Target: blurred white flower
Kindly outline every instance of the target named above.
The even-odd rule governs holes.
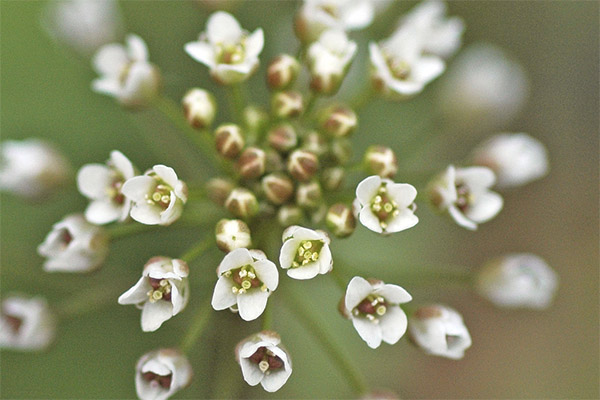
[[[216,101],[212,93],[200,88],[193,88],[186,93],[182,100],[185,116],[191,126],[197,129],[202,129],[210,127],[215,117],[217,109]]]
[[[48,306],[47,302],[42,297],[35,297],[31,298],[20,295],[13,295],[6,298],[2,301],[0,313],[0,348],[28,351],[42,350],[48,347],[54,339],[56,327],[56,320],[55,316]]]
[[[533,254],[521,253],[523,254],[511,254],[491,260],[484,265],[477,275],[476,287],[479,294],[500,307],[542,309],[549,307],[551,303],[558,286],[558,277],[545,261]]]
[[[311,44],[308,50],[307,56],[311,74],[311,89],[319,93],[332,94],[337,91],[357,50],[357,46],[355,42],[349,40],[344,31],[331,29],[322,33],[317,41]]]
[[[104,228],[88,223],[82,214],[72,214],[67,216],[62,220],[53,225],[51,232],[47,235],[43,243],[38,246],[37,250],[40,255],[48,258],[44,263],[44,270],[48,272],[89,272],[99,267],[104,261],[108,253],[108,236]]]
[[[412,341],[427,353],[452,359],[459,359],[463,358],[465,350],[471,346],[471,338],[460,314],[452,308],[442,305],[430,305],[421,307],[414,312],[409,319],[409,334]]]
[[[440,211],[447,211],[457,224],[471,230],[477,229],[477,224],[485,222],[496,216],[503,207],[503,200],[500,195],[488,189],[495,184],[495,175],[489,168],[483,167],[456,168],[452,164],[429,184],[429,194],[431,203]]]
[[[395,183],[388,179],[375,175],[366,178],[358,184],[356,191],[355,211],[358,212],[358,217],[362,225],[375,232],[386,234],[397,232],[413,227],[419,222],[418,217],[414,215],[415,206],[414,201],[417,194],[416,190],[412,185],[404,183]]]
[[[125,106],[136,107],[147,105],[158,96],[161,83],[161,76],[158,68],[148,61],[148,50],[144,41],[137,35],[131,34],[126,37],[126,46],[115,43],[108,44],[100,48],[92,60],[94,68],[100,76],[92,82],[92,89],[96,92],[112,96]]]
[[[377,280],[369,280],[356,276],[348,284],[344,300],[344,312],[351,321],[361,338],[372,348],[378,348],[382,341],[394,345],[404,334],[407,328],[407,316],[398,304],[412,301],[411,295],[402,287]]]
[[[317,230],[317,231],[298,226],[289,226],[283,233],[282,239],[283,243],[280,253],[279,263],[282,269],[287,269],[287,273],[291,278],[304,280],[312,278],[319,274],[325,274],[332,270],[333,262],[332,255],[329,247],[330,239],[324,231]]]
[[[58,189],[66,183],[71,176],[72,172],[70,163],[54,146],[40,139],[28,139],[20,141],[7,140],[0,144],[0,190],[8,191],[30,199],[40,199]]]
[[[495,172],[497,179],[497,187],[505,188],[523,185],[546,175],[548,171],[548,157],[546,147],[539,141],[524,133],[504,133],[493,136],[475,149],[472,158],[474,164],[487,167]]]
[[[274,263],[268,260],[262,251],[255,250],[251,251],[245,248],[238,248],[227,254],[220,264],[217,270],[218,279],[214,291],[211,304],[215,310],[223,310],[229,308],[235,309],[236,304],[241,318],[246,321],[250,321],[259,317],[266,307],[268,297],[277,288],[279,281],[278,271]]]
[[[122,194],[121,190],[122,186],[125,181],[135,176],[137,171],[128,158],[118,151],[112,151],[106,165],[100,164],[86,164],[79,171],[77,177],[77,185],[80,192],[91,200],[85,212],[85,216],[88,221],[95,224],[106,224],[117,220],[123,221],[128,217],[131,206],[131,201]]]
[[[192,369],[190,364],[185,355],[174,349],[162,349],[148,352],[140,358],[136,366],[136,373],[135,380],[137,396],[142,400],[164,400],[169,398],[176,392],[189,385],[192,378]]]
[[[217,224],[215,230],[217,247],[223,251],[230,252],[239,248],[249,248],[251,245],[251,234],[248,226],[244,221],[238,220],[221,219]]]
[[[264,46],[264,37],[262,29],[257,29],[251,34],[241,28],[237,20],[229,13],[220,11],[211,14],[207,22],[206,31],[200,34],[198,41],[187,43],[184,49],[191,57],[207,66],[213,79],[223,84],[236,84],[249,78],[259,65],[258,57]]]
[[[147,171],[144,176],[136,176],[127,180],[123,185],[121,191],[132,203],[130,214],[133,219],[141,223],[149,225],[168,225],[174,222],[180,217],[183,210],[183,206],[187,201],[187,186],[183,181],[179,180],[176,173],[172,168],[162,165],[155,165],[152,169]]]
[[[292,365],[291,360],[287,352],[280,344],[281,340],[277,333],[270,331],[262,331],[245,339],[238,344],[235,351],[237,360],[241,367],[244,379],[249,385],[254,386],[260,383],[265,390],[269,392],[274,392],[278,390],[286,383],[292,372]]]
[[[189,268],[186,262],[182,260],[159,256],[151,258],[144,267],[142,276],[135,285],[120,296],[118,300],[119,304],[126,305],[133,304],[142,309],[141,320],[142,331],[148,332],[155,331],[167,320],[176,315],[184,309],[189,299],[189,284],[188,280]]]

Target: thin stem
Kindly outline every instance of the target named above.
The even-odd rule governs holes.
[[[304,110],[304,114],[308,119],[319,97],[315,92],[311,91],[310,91],[307,98],[306,105]]]
[[[271,308],[267,302],[267,305],[262,315],[262,329],[263,331],[268,330],[270,330],[272,325],[272,315]]]
[[[211,234],[207,234],[205,238],[189,249],[182,255],[179,258],[189,263],[197,258],[202,255],[205,251],[209,249],[214,242],[214,238]]]
[[[342,275],[339,269],[340,268],[339,266],[335,266],[332,270],[330,275],[331,275],[337,285],[341,290],[343,292],[345,292],[347,287],[347,283],[343,276]]]
[[[112,303],[116,304],[119,293],[114,292],[114,283],[111,283],[82,290],[58,304],[56,307],[57,314],[60,319],[70,319],[81,315],[110,304]]]
[[[199,338],[203,332],[210,318],[211,314],[211,308],[210,303],[206,303],[197,310],[191,323],[188,329],[179,346],[180,350],[184,353],[188,353]]]
[[[150,232],[159,228],[155,225],[145,225],[140,223],[132,222],[131,223],[115,225],[110,227],[106,229],[109,236],[110,240],[116,240],[134,235],[141,233]]]
[[[238,123],[242,123],[243,119],[243,113],[245,101],[245,96],[243,92],[242,83],[238,84],[235,84],[228,86],[228,94],[229,98],[230,108],[231,115],[235,117]]]

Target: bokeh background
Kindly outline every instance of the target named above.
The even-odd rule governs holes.
[[[449,13],[463,17],[466,23],[465,44],[484,41],[501,46],[522,63],[531,81],[531,97],[517,119],[497,131],[527,132],[548,145],[552,171],[545,179],[505,193],[505,207],[499,216],[472,234],[435,215],[424,205],[418,211],[421,222],[414,229],[383,239],[360,228],[350,239],[334,243],[334,259],[405,287],[418,303],[442,301],[461,311],[473,338],[473,345],[461,362],[426,356],[403,339],[397,345],[370,350],[334,308],[342,292],[328,278],[284,285],[294,292],[367,376],[373,388],[390,388],[404,398],[599,398],[598,130],[599,62],[598,1],[452,1]],[[142,170],[160,162],[174,167],[185,180],[203,177],[203,170],[182,157],[185,151],[170,125],[153,112],[126,113],[110,99],[93,93],[89,84],[95,76],[88,63],[49,39],[38,20],[46,2],[1,0],[0,41],[1,140],[41,137],[55,142],[77,168],[89,162],[103,162],[113,148],[121,150]],[[133,368],[139,356],[154,348],[175,345],[200,304],[211,296],[219,254],[215,249],[193,265],[193,296],[187,310],[150,335],[139,330],[139,311],[113,303],[61,324],[57,341],[47,353],[27,354],[5,351],[0,354],[0,397],[8,398],[134,398]],[[4,193],[1,197],[1,296],[15,291],[44,294],[52,304],[59,304],[85,288],[105,284],[118,295],[136,281],[144,261],[156,254],[176,256],[214,228],[169,229],[157,234],[144,234],[114,242],[106,266],[91,275],[45,274],[35,250],[55,222],[68,213],[84,210],[86,202],[72,186],[40,205]],[[191,386],[175,396],[179,398],[352,398],[350,387],[312,336],[274,294],[274,328],[279,331],[293,357],[294,371],[288,383],[274,395],[246,385],[233,358],[233,344],[260,328],[260,322],[242,323],[236,315],[213,313],[209,328],[189,356],[196,374]],[[543,312],[498,310],[463,286],[437,281],[422,282],[410,275],[424,266],[462,265],[474,270],[488,258],[510,252],[531,252],[544,257],[560,276],[560,288],[552,308]],[[121,5],[128,31],[141,35],[149,45],[151,59],[165,74],[165,94],[176,101],[193,85],[213,90],[223,105],[220,122],[228,115],[222,92],[209,79],[206,69],[183,53],[183,45],[202,31],[209,12],[192,1],[124,1]],[[436,112],[436,93],[443,76],[412,102],[391,104],[377,99],[362,110],[359,130],[353,140],[359,149],[376,142],[394,147],[401,159],[407,155],[402,146],[405,135]],[[298,46],[292,32],[292,16],[300,3],[289,1],[247,1],[234,12],[246,29],[265,28],[266,40],[261,69],[249,83],[252,99],[266,104],[263,80],[265,61],[281,52],[295,52]],[[489,132],[459,134],[414,163],[414,171],[429,172],[428,165],[462,160]],[[362,80],[368,38],[381,39],[390,29],[383,24],[353,35],[361,47],[352,69],[355,84]],[[396,3],[384,19],[392,22],[414,3]]]

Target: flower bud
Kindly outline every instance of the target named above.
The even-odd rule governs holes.
[[[327,212],[326,221],[327,226],[334,235],[341,238],[349,236],[354,232],[356,225],[356,219],[353,214],[351,207],[348,206],[342,203],[337,203],[332,205]]]
[[[277,205],[283,204],[289,200],[293,193],[294,187],[292,180],[284,173],[272,173],[262,178],[262,188],[268,200]]]
[[[294,118],[299,116],[303,113],[304,105],[302,96],[300,93],[292,91],[287,91],[283,92],[278,92],[272,95],[271,104],[272,112],[276,117],[281,119]]]
[[[326,141],[322,136],[322,135],[315,131],[311,131],[303,138],[302,149],[314,153],[318,157],[323,155],[330,149]]]
[[[254,216],[258,211],[258,202],[255,195],[250,190],[243,188],[236,188],[232,190],[225,203],[227,210],[237,217],[242,218],[248,218]]]
[[[230,159],[235,159],[243,148],[245,143],[241,128],[235,124],[225,124],[218,127],[215,132],[215,143],[217,151],[224,157]]]
[[[249,132],[258,132],[264,129],[270,119],[266,111],[261,107],[254,105],[249,105],[244,108],[243,113],[243,118],[244,124],[246,128]]]
[[[251,235],[250,230],[247,224],[240,220],[234,220],[222,219],[217,223],[215,231],[216,235],[216,244],[219,249],[227,253],[239,248],[251,248]]]
[[[289,155],[287,165],[288,172],[296,179],[302,182],[307,181],[313,177],[318,170],[319,164],[317,156],[308,151],[302,150],[296,150]]]
[[[285,165],[281,154],[273,149],[269,148],[265,150],[266,160],[265,172],[268,173],[281,171],[285,169]]]
[[[387,147],[376,145],[369,147],[365,153],[364,158],[364,162],[368,172],[372,174],[378,175],[384,178],[393,178],[396,173],[398,168],[397,164],[397,160],[393,150]]]
[[[0,348],[27,351],[43,350],[49,346],[54,339],[56,327],[56,320],[55,316],[49,308],[47,303],[43,298],[39,297],[30,298],[19,295],[14,295],[6,298],[2,301],[0,313]]]
[[[285,205],[280,207],[277,214],[277,220],[281,226],[286,227],[293,225],[299,224],[302,220],[304,216],[302,209],[300,207],[293,205]]]
[[[206,187],[207,194],[210,199],[215,203],[220,206],[224,205],[226,200],[233,189],[234,185],[231,181],[221,178],[212,178],[207,182]]]
[[[265,153],[262,149],[255,147],[248,147],[243,151],[238,160],[236,167],[241,176],[247,179],[254,179],[259,177],[264,174],[266,165],[266,157]]]
[[[347,72],[349,65],[353,58],[356,52],[357,46],[355,42],[349,40],[345,32],[339,29],[332,29],[326,31],[321,34],[318,40],[310,45],[307,52],[307,59],[311,77],[310,88],[316,92],[325,95],[332,95],[336,93]]]
[[[279,152],[286,153],[297,146],[298,140],[297,135],[295,130],[291,124],[283,123],[285,124],[280,124],[272,128],[268,133],[268,141],[270,146]]]
[[[352,146],[349,140],[345,138],[339,138],[334,140],[331,144],[331,153],[336,161],[341,165],[345,165],[351,160],[352,156]]]
[[[268,66],[267,71],[267,85],[273,90],[283,90],[293,84],[297,77],[300,70],[300,63],[293,57],[286,54],[282,54],[273,59]]]
[[[314,181],[309,182],[304,182],[299,184],[296,190],[296,204],[301,207],[308,208],[317,208],[320,204],[322,200],[322,194],[321,187],[318,182]]]
[[[197,88],[193,88],[186,93],[182,100],[183,107],[185,116],[191,126],[197,129],[203,129],[211,126],[215,117],[217,109],[217,105],[214,96],[209,92],[203,89]]]
[[[331,167],[323,170],[321,177],[321,181],[323,188],[327,191],[336,191],[341,189],[344,183],[345,177],[345,172],[344,168],[340,167]]]
[[[192,378],[192,369],[190,364],[186,357],[176,349],[161,349],[147,353],[140,358],[136,366],[136,374],[135,379],[137,396],[143,400],[151,400],[166,399],[170,397],[175,393],[189,385]]]
[[[342,137],[349,136],[356,129],[358,121],[356,113],[348,107],[342,106],[336,106],[327,108],[321,117],[321,127],[324,132],[335,137]]]

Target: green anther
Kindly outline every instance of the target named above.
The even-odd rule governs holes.
[[[154,192],[152,195],[152,200],[156,202],[161,201],[162,195],[158,192]]]
[[[379,316],[383,316],[386,312],[387,310],[385,305],[379,305],[381,306],[377,307],[376,312]]]
[[[303,243],[302,246],[303,247],[306,249],[310,249],[313,246],[311,241],[307,241]]]
[[[153,299],[158,300],[162,299],[163,295],[164,294],[160,291],[153,291],[152,296]]]
[[[251,288],[252,285],[250,281],[248,280],[244,280],[241,285],[243,289],[247,290]]]

